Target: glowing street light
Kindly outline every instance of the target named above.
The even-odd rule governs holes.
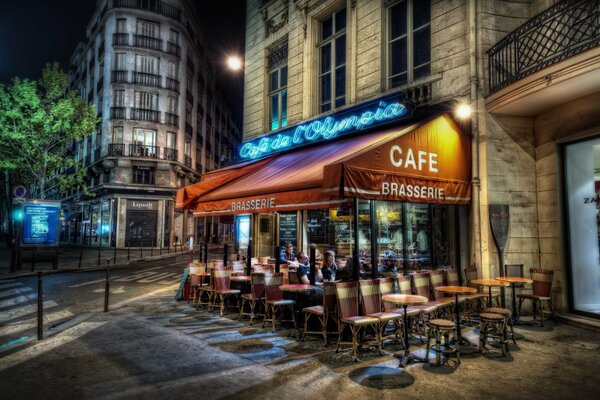
[[[457,108],[456,109],[456,116],[460,119],[469,119],[472,113],[472,108],[470,105],[466,104],[462,103],[464,104],[459,104]]]
[[[238,71],[242,69],[243,68],[243,64],[241,58],[237,56],[229,56],[227,60],[227,62],[228,68],[234,71]]]

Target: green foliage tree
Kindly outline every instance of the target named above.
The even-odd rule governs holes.
[[[76,91],[68,90],[68,79],[57,63],[45,65],[40,81],[16,78],[8,86],[0,84],[0,168],[17,174],[39,192],[39,197],[43,199],[48,188],[55,187],[61,192],[69,188],[78,188],[88,193],[84,179],[87,171],[76,161],[71,151],[73,142],[80,142],[86,137],[91,135],[99,121],[94,105],[82,99]]]

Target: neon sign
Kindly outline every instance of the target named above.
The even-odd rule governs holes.
[[[411,115],[413,110],[411,104],[400,102],[400,96],[396,96],[379,99],[327,117],[307,122],[270,135],[259,138],[242,144],[238,153],[241,160],[256,159],[267,155],[312,143],[329,140],[352,133],[394,121]]]

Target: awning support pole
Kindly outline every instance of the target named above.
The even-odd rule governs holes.
[[[377,247],[376,217],[375,202],[374,200],[369,200],[370,221],[371,237],[371,275],[372,279],[378,279],[378,270]]]
[[[353,206],[354,210],[354,221],[353,230],[354,230],[353,234],[354,238],[353,259],[353,265],[352,278],[354,281],[358,281],[359,277],[360,262],[359,249],[359,217],[358,198],[355,197]]]

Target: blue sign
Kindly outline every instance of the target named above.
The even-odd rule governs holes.
[[[60,202],[30,201],[24,203],[23,212],[23,231],[22,244],[26,246],[58,246]]]
[[[412,105],[401,100],[401,95],[397,94],[356,106],[338,113],[333,114],[326,117],[306,122],[241,144],[238,154],[241,160],[251,160],[312,143],[329,140],[352,133],[385,124],[411,115],[413,110]]]

